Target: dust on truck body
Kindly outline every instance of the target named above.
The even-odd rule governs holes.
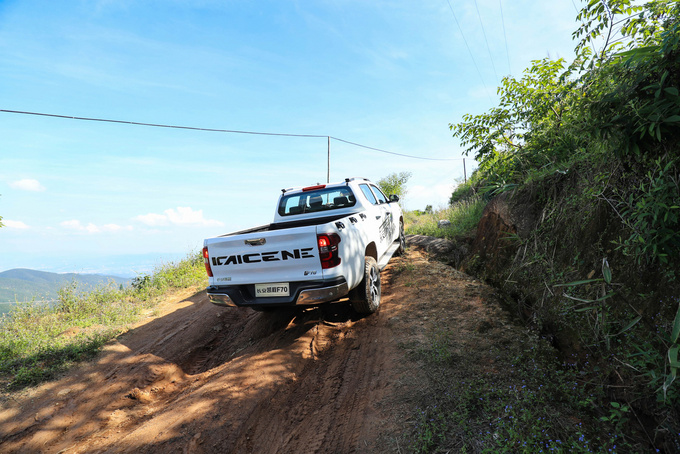
[[[396,194],[388,197],[373,183],[363,178],[347,178],[343,182],[282,190],[277,206],[273,223],[204,240],[203,255],[209,279],[207,292],[211,302],[224,306],[251,307],[258,310],[264,310],[297,305],[316,305],[348,297],[357,312],[372,313],[378,309],[380,301],[380,273],[392,256],[403,252],[405,247],[403,216]]]

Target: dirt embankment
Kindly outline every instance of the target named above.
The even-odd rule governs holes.
[[[2,452],[85,453],[95,452],[224,453],[407,452],[415,409],[428,394],[428,378],[422,371],[422,360],[412,353],[428,342],[427,333],[442,327],[456,327],[456,344],[463,353],[476,356],[483,365],[491,343],[510,335],[516,328],[509,326],[489,287],[430,258],[427,253],[412,247],[405,257],[394,259],[383,273],[383,299],[378,313],[360,318],[345,302],[298,311],[263,313],[247,310],[219,308],[210,304],[204,292],[187,293],[162,305],[161,312],[107,345],[95,361],[81,365],[61,379],[12,396],[4,396],[0,410],[0,444]]]

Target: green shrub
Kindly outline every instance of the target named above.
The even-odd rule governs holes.
[[[458,185],[452,194],[449,200],[449,205],[453,205],[459,202],[470,198],[474,196],[475,192],[475,188],[473,186],[473,180],[471,179],[466,182]]]
[[[463,200],[447,208],[438,210],[431,213],[425,213],[405,212],[405,225],[406,233],[411,234],[425,235],[444,238],[453,239],[470,235],[475,231],[478,223],[481,218],[486,202],[481,196],[473,196],[475,197]],[[450,226],[441,228],[438,225],[439,220],[446,220],[450,221]]]
[[[428,396],[429,403],[417,411],[409,442],[411,451],[418,453],[441,452],[467,452],[486,453],[509,452],[534,453],[543,452],[580,453],[605,452],[622,448],[627,443],[622,435],[614,430],[621,421],[616,412],[611,412],[608,420],[599,420],[592,404],[600,395],[582,384],[577,369],[559,362],[553,349],[545,342],[535,337],[508,343],[504,346],[492,348],[494,368],[510,373],[489,373],[480,364],[460,355],[455,362],[450,360],[451,350],[457,347],[447,342],[447,333],[442,330],[428,333],[428,346],[410,353],[425,361],[424,368],[430,376],[447,378],[436,381],[436,391]],[[624,409],[611,407],[622,415]]]
[[[631,234],[627,237],[619,239],[618,244],[625,254],[634,257],[638,263],[645,262],[658,262],[665,264],[673,260],[680,252],[680,168],[677,164],[677,159],[668,159],[658,158],[650,162],[644,162],[643,167],[647,171],[633,180],[638,184],[615,189],[612,204]]]

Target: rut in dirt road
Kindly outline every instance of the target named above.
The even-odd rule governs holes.
[[[0,414],[2,451],[13,452],[253,452],[328,452],[355,452],[361,444],[368,452],[376,452],[375,422],[381,419],[375,407],[390,386],[391,376],[381,372],[391,370],[396,348],[385,325],[389,303],[377,314],[363,318],[352,311],[347,303],[333,303],[320,308],[262,313],[247,310],[218,308],[210,304],[203,291],[179,303],[177,309],[132,330],[106,346],[98,361],[84,365],[58,382],[46,384],[30,392],[30,398],[6,406]]]
[[[374,443],[375,434],[368,430],[364,431],[364,425],[374,417],[377,411],[374,407],[384,396],[384,392],[389,386],[389,379],[380,373],[381,369],[391,370],[391,365],[386,361],[389,357],[386,350],[392,346],[384,344],[387,338],[381,334],[377,319],[373,318],[362,326],[343,331],[321,329],[319,335],[327,337],[329,333],[334,339],[315,339],[312,344],[333,342],[332,352],[320,353],[317,360],[303,371],[295,381],[277,390],[270,401],[259,405],[245,422],[247,438],[245,446],[242,441],[234,452],[326,452],[331,446],[334,452],[353,452],[360,441],[367,447],[369,442]],[[270,408],[280,409],[275,418],[271,418]],[[249,440],[257,440],[257,450],[255,444]]]
[[[160,305],[160,315],[140,324],[108,345],[96,360],[79,366],[61,379],[7,398],[0,408],[0,443],[3,452],[84,453],[100,452],[195,453],[377,453],[408,452],[409,438],[416,424],[418,408],[436,388],[424,371],[425,359],[418,353],[431,350],[431,334],[446,330],[453,358],[469,357],[465,364],[495,373],[497,366],[489,352],[492,345],[519,337],[490,295],[488,287],[416,250],[408,250],[406,256],[393,259],[383,273],[383,296],[379,312],[363,317],[355,313],[347,302],[332,303],[321,307],[261,313],[247,309],[221,308],[209,303],[205,292],[188,293]]]

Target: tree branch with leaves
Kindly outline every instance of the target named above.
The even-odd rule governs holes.
[[[404,171],[398,173],[394,172],[383,178],[377,181],[377,185],[388,197],[391,195],[397,195],[400,199],[400,204],[405,197],[408,191],[406,185],[413,173]]]

